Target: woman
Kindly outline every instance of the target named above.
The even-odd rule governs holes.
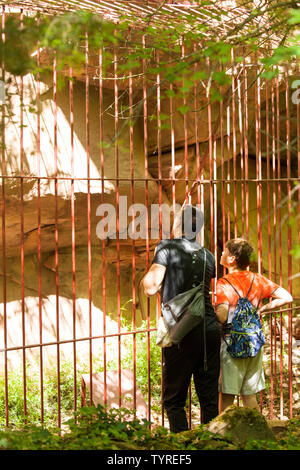
[[[249,242],[241,238],[228,240],[222,253],[220,264],[228,269],[228,274],[217,281],[216,290],[217,299],[216,304],[216,314],[219,321],[225,326],[232,322],[235,310],[240,297],[246,297],[257,310],[258,314],[273,309],[278,308],[294,300],[288,291],[261,275],[248,270],[253,249]],[[244,406],[258,409],[256,394],[265,388],[265,381],[263,367],[263,346],[254,357],[240,358],[232,357],[227,350],[226,342],[230,337],[229,328],[221,346],[221,361],[220,390],[222,394],[221,411],[233,404],[236,395],[240,395]],[[274,300],[262,306],[262,300],[271,296]]]

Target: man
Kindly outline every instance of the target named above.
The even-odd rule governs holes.
[[[188,429],[185,407],[188,389],[192,375],[201,408],[203,423],[207,423],[218,415],[218,383],[220,363],[220,335],[217,319],[211,301],[209,292],[211,278],[215,276],[215,258],[209,250],[201,248],[196,238],[203,224],[203,213],[193,206],[187,205],[181,216],[182,237],[160,241],[156,249],[151,268],[141,281],[145,294],[152,297],[161,289],[161,302],[165,303],[177,295],[194,287],[202,281],[204,264],[204,249],[206,253],[205,287],[206,329],[206,337],[204,338],[203,325],[199,325],[186,335],[179,345],[163,348],[163,403],[167,413],[171,432],[180,432]],[[204,339],[206,342],[207,370],[204,370]]]

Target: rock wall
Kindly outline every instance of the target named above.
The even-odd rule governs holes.
[[[145,162],[142,117],[136,120],[133,131],[133,163],[134,173],[133,200],[131,192],[129,127],[124,127],[118,140],[119,178],[118,187],[116,181],[115,146],[110,144],[115,134],[115,123],[112,105],[114,98],[113,90],[105,87],[103,108],[104,152],[104,189],[101,183],[99,116],[99,95],[97,86],[89,86],[88,114],[89,118],[89,140],[86,139],[86,96],[84,83],[75,80],[73,95],[74,131],[74,153],[71,146],[70,97],[67,84],[57,92],[56,106],[53,97],[52,82],[41,82],[41,99],[37,103],[40,119],[40,160],[37,133],[37,113],[30,112],[29,105],[36,96],[37,85],[31,75],[24,76],[23,146],[21,145],[20,118],[20,79],[10,84],[12,117],[6,119],[5,134],[5,174],[13,177],[5,180],[4,192],[5,198],[6,309],[4,316],[4,288],[0,291],[1,339],[4,348],[4,321],[6,317],[7,347],[12,348],[26,344],[39,345],[41,340],[50,344],[44,348],[46,362],[56,357],[57,349],[54,343],[59,335],[60,341],[71,341],[61,345],[61,356],[70,357],[73,353],[72,335],[76,329],[76,338],[102,335],[104,326],[102,272],[105,258],[106,290],[106,333],[117,332],[120,319],[131,327],[134,314],[137,326],[141,325],[141,315],[137,296],[135,309],[131,301],[138,287],[138,283],[146,269],[146,241],[140,238],[134,241],[136,286],[132,286],[132,238],[120,236],[119,245],[114,237],[115,225],[111,230],[110,238],[104,244],[104,259],[102,242],[97,235],[97,207],[103,202],[116,207],[116,195],[127,196],[128,206],[133,202],[144,204],[147,196],[148,207],[159,202],[160,183],[155,180],[158,176],[157,130],[149,120],[149,144],[147,193],[145,179]],[[231,133],[224,146],[222,171],[222,146],[219,130],[214,137],[212,159],[205,162],[203,176],[206,181],[200,194],[205,214],[205,222],[201,237],[210,248],[212,237],[216,245],[215,255],[219,255],[223,245],[223,232],[234,237],[234,226],[238,235],[245,235],[245,220],[242,205],[245,195],[245,183],[230,183],[230,194],[227,198],[227,184],[220,182],[213,187],[211,179],[226,177],[228,168],[232,179],[234,175],[232,156],[234,142],[237,148],[236,179],[241,178],[241,145],[242,141],[238,128],[235,136]],[[288,287],[287,273],[288,253],[288,230],[292,231],[292,245],[298,243],[298,224],[287,225],[287,186],[285,181],[281,185],[281,225],[278,224],[278,206],[272,213],[272,187],[269,194],[266,182],[262,187],[262,273],[269,275],[269,250],[271,245],[271,274],[273,279],[280,283],[279,268],[281,261],[283,286]],[[207,108],[199,113],[199,152],[196,151],[194,117],[187,115],[188,139],[184,140],[184,118],[175,113],[173,148],[169,129],[162,133],[161,148],[161,165],[162,177],[172,177],[172,162],[175,161],[174,174],[176,178],[185,179],[185,153],[188,153],[188,176],[193,181],[197,174],[197,158],[201,164],[208,148]],[[258,245],[257,212],[257,184],[249,181],[249,238],[256,249]],[[249,179],[256,179],[254,101],[249,100]],[[169,205],[173,199],[173,182],[161,181],[161,202]],[[75,264],[72,265],[72,253],[71,180],[74,176],[74,228]],[[184,202],[186,187],[185,180],[175,183],[175,201],[180,204]],[[89,286],[88,255],[88,207],[90,207],[91,281]],[[14,366],[21,362],[22,351],[8,351],[8,362]],[[120,213],[120,235],[128,229],[131,219],[128,214]],[[89,354],[89,340],[77,342],[77,349],[80,354]],[[26,349],[26,360],[34,360],[39,354],[39,347]],[[21,263],[21,223],[23,219],[24,273],[22,280]],[[286,153],[283,148],[279,154],[282,162],[281,177],[286,176]],[[38,206],[40,206],[40,241],[41,263],[38,259]],[[150,299],[150,318],[156,317],[156,299]],[[93,352],[100,352],[104,340],[93,340]],[[150,261],[159,236],[149,240]],[[293,280],[293,295],[299,297],[299,277]],[[212,123],[218,122],[219,105],[214,105]],[[211,234],[211,211],[214,207],[218,213],[213,212],[216,233]],[[293,274],[299,271],[299,261],[291,257]],[[72,268],[75,274],[76,302],[73,303]],[[3,249],[0,250],[1,281],[3,282]],[[162,111],[168,113],[170,100],[163,100]],[[225,196],[226,226],[222,223],[223,200]],[[292,151],[292,176],[296,173],[295,156]],[[262,173],[266,176],[267,161],[263,154]],[[149,110],[155,110],[156,102],[154,96],[149,103]],[[55,240],[55,209],[57,214],[57,246]],[[198,191],[193,194],[192,203],[198,203]],[[54,181],[55,173],[67,179]],[[56,246],[58,261],[58,275],[56,283]],[[296,131],[293,120],[291,131],[293,140]],[[122,90],[122,104],[129,102]],[[111,352],[116,348],[116,342],[111,339]],[[39,297],[39,268],[41,273],[40,302]],[[292,197],[295,203],[299,195],[296,191]],[[278,184],[274,191],[278,203]],[[269,236],[268,219],[273,233]],[[21,170],[26,177],[21,184]],[[281,237],[281,254],[279,250],[279,232]],[[117,294],[118,281],[120,286],[120,299]],[[89,176],[92,180],[75,180]],[[24,303],[22,303],[22,287],[24,287]],[[24,161],[21,169],[21,148]],[[223,275],[219,266],[217,275]],[[26,330],[22,337],[22,324]],[[236,207],[233,197],[236,190]],[[228,227],[228,213],[230,220],[230,231]],[[87,149],[90,157],[88,168]]]
[[[40,119],[40,159],[38,153],[37,114],[30,112],[29,107],[36,98],[37,85],[29,74],[23,78],[23,137],[20,131],[20,80],[12,82],[9,89],[11,95],[10,116],[6,119],[5,132],[5,174],[12,177],[5,179],[5,247],[3,239],[0,256],[1,278],[3,283],[3,249],[5,250],[6,268],[6,307],[8,347],[22,346],[22,283],[24,287],[25,344],[39,344],[38,249],[41,253],[41,287],[43,326],[43,342],[57,341],[57,314],[61,338],[72,338],[73,311],[72,296],[72,257],[71,176],[74,176],[74,240],[76,283],[76,301],[75,316],[78,335],[88,336],[90,297],[93,322],[92,334],[103,335],[102,266],[102,241],[97,234],[97,226],[102,218],[96,214],[99,204],[110,204],[116,208],[116,179],[115,146],[105,147],[104,156],[104,191],[100,179],[101,173],[99,135],[99,102],[98,89],[91,86],[89,90],[89,174],[87,156],[85,86],[81,82],[74,83],[74,150],[72,155],[71,146],[70,103],[68,86],[57,92],[56,106],[53,97],[53,91],[47,83],[41,83],[41,100],[37,102]],[[145,182],[137,179],[145,178],[143,136],[138,122],[133,131],[134,183],[133,196],[131,192],[130,172],[129,129],[125,128],[118,141],[119,172],[118,190],[121,197],[127,196],[127,208],[133,202],[151,205],[159,203],[157,183],[149,176],[147,183],[147,194]],[[118,317],[117,282],[117,258],[116,221],[111,221],[109,239],[105,241],[106,302],[107,322],[116,328]],[[133,297],[131,268],[132,258],[132,238],[121,238],[119,255],[120,267],[120,306]],[[104,113],[104,141],[109,144],[114,135],[114,117],[110,108],[113,98],[112,90],[105,90],[103,99]],[[145,240],[134,240],[137,282],[146,268],[145,249]],[[90,199],[90,231],[92,291],[89,295],[88,276],[88,203]],[[55,228],[55,210],[57,215],[58,291],[58,307],[56,307]],[[120,213],[120,235],[127,230],[132,219],[126,214]],[[1,288],[1,328],[4,329],[4,292]],[[22,353],[10,352],[7,359],[16,363]],[[21,264],[21,247],[22,239],[24,250],[24,273],[22,281]],[[38,348],[27,350],[28,361],[38,353]],[[23,169],[21,166],[21,137],[23,141]],[[38,205],[40,209],[40,238],[38,231]],[[56,171],[58,176],[67,178],[53,182]],[[158,240],[150,239],[149,244],[152,249]],[[70,352],[73,343],[61,348]],[[162,202],[169,203],[163,191]],[[52,346],[48,355],[57,354]],[[91,177],[89,185],[86,180],[75,179]],[[25,177],[21,183],[21,169]],[[2,348],[5,340],[1,334]],[[151,218],[149,218],[149,230],[151,230]],[[137,310],[137,322],[141,316]],[[85,344],[78,342],[79,348]],[[42,176],[38,183],[37,175]]]

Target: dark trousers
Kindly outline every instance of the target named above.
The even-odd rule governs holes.
[[[189,385],[192,377],[193,376],[196,391],[200,404],[202,415],[202,423],[207,423],[218,415],[218,383],[220,368],[220,336],[219,329],[206,331],[206,339],[207,371],[204,370],[204,349],[203,332],[202,328],[198,328],[188,334],[179,345],[176,345],[163,349],[163,402],[168,418],[171,432],[180,432],[188,429],[188,424],[184,407],[185,407]]]

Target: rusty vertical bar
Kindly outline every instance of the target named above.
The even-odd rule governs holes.
[[[245,62],[245,58],[243,61],[243,69],[244,87],[243,91],[244,97],[244,143],[245,173],[245,217],[245,225],[246,239],[249,240],[249,203],[248,180],[249,176],[248,167],[248,87],[247,72]]]
[[[271,252],[272,254],[271,243],[271,226],[270,222],[271,212],[271,206],[270,179],[270,159],[269,138],[270,134],[269,115],[269,83],[267,80],[265,84],[266,122],[266,152],[267,174],[267,196],[268,218],[268,275],[269,279],[272,279],[272,259]],[[274,413],[274,392],[273,369],[273,321],[272,312],[269,316],[270,342],[270,383],[270,418],[273,419]]]
[[[232,115],[232,151],[233,159],[232,157],[233,165],[233,201],[234,223],[234,235],[235,239],[238,235],[237,230],[237,185],[236,178],[237,180],[236,167],[236,152],[237,154],[236,147],[236,105],[235,101],[236,97],[235,87],[235,83],[236,67],[234,63],[234,52],[232,47],[231,52],[231,65],[232,69],[231,82],[231,91],[232,97],[231,101]],[[240,401],[239,401],[241,397],[237,396],[237,405],[239,406]],[[229,140],[230,138],[230,131],[229,133]],[[230,205],[229,208],[230,211]]]
[[[297,126],[297,152],[298,172],[298,205],[300,208],[300,111],[299,100],[298,98],[296,105]],[[298,243],[300,246],[300,218],[298,215]],[[299,59],[297,59],[297,72],[299,75]],[[298,269],[300,272],[300,258],[299,261]],[[300,289],[300,277],[299,279],[299,283],[298,285]]]
[[[119,157],[118,134],[119,119],[118,104],[118,84],[117,75],[118,71],[117,62],[118,62],[116,45],[114,47],[114,94],[115,134],[115,166],[116,188],[116,228],[117,250],[117,302],[118,324],[118,333],[122,332],[121,331],[121,316],[120,293],[120,252],[119,229],[119,216],[120,218],[119,209],[120,211],[119,202]],[[118,371],[119,403],[120,408],[122,404],[121,389],[121,337],[119,333],[118,338]],[[115,34],[116,36],[116,29]]]
[[[192,201],[187,200],[188,196],[189,188],[189,184],[188,177],[189,179],[188,166],[188,139],[187,118],[187,114],[185,111],[183,115],[184,137],[184,152],[185,186],[185,199],[186,203],[190,203]],[[191,429],[192,420],[191,405],[191,383],[188,389],[188,421],[189,429]],[[184,60],[185,54],[184,37],[181,37],[181,58],[183,62]],[[187,102],[186,96],[184,91],[183,98],[183,107],[186,108]],[[184,89],[184,77],[182,84]],[[174,206],[175,200],[173,200],[173,208]],[[173,166],[173,161],[172,164]]]
[[[235,91],[236,81],[235,79],[236,75],[236,67],[234,64],[234,53],[232,48],[231,50],[232,77],[232,98],[231,102],[232,108],[232,144],[233,166],[233,197],[234,219],[234,237],[237,237],[237,181],[236,183],[237,176],[236,169],[237,159],[236,136],[236,89]]]
[[[72,261],[72,318],[73,348],[73,376],[74,398],[74,411],[78,410],[77,409],[77,378],[76,355],[76,285],[76,268],[75,245],[75,205],[74,182],[74,112],[74,98],[73,75],[73,70],[74,69],[70,68],[69,89],[69,97],[70,107],[69,111],[70,115],[70,136],[71,158],[71,171],[72,175],[71,184],[71,239]]]
[[[176,163],[175,152],[175,142],[174,119],[174,102],[173,98],[175,93],[173,87],[173,83],[170,82],[169,87],[169,95],[170,117],[170,122],[171,150],[171,164],[172,186],[172,200],[173,214],[175,214],[176,194],[175,170]]]
[[[279,284],[282,285],[282,256],[281,233],[281,181],[280,183],[281,176],[280,153],[280,119],[279,84],[279,80],[276,76],[276,140],[277,144],[276,148],[277,164],[278,192],[278,223],[277,225],[278,229],[279,259]],[[283,360],[282,323],[283,318],[280,312],[280,332],[279,336],[280,346],[280,414],[281,420],[283,417]]]
[[[226,241],[226,217],[225,194],[225,177],[224,154],[224,124],[223,120],[224,106],[223,99],[220,102],[220,140],[221,162],[221,177],[222,181],[221,185],[222,191],[221,190],[222,206],[222,252],[224,248]],[[219,276],[218,269],[218,263],[216,263],[216,274],[217,280]],[[223,277],[226,273],[226,269],[223,265],[222,272]],[[223,70],[222,64],[220,64],[220,70]],[[221,85],[220,90],[221,92]]]
[[[224,250],[226,241],[226,226],[225,191],[225,177],[224,154],[224,124],[223,120],[224,106],[223,99],[220,102],[220,142],[221,164],[221,181],[222,179],[221,188],[221,197],[222,203],[221,207],[222,215],[222,248],[221,253]],[[219,261],[220,260],[216,259],[216,279],[225,275],[226,273],[226,269],[224,265],[221,269],[221,273],[219,275]],[[219,391],[219,397],[218,401],[219,413],[221,413],[222,405],[222,395]],[[220,63],[220,71],[223,71],[223,67]],[[221,84],[220,86],[220,94],[221,92]]]
[[[211,101],[209,89],[207,91],[208,119],[208,141],[209,163],[209,176],[210,184],[209,182],[210,204],[210,233],[211,231],[210,248],[211,252],[213,252],[214,236],[214,195],[213,174],[213,145],[212,124],[212,120]],[[207,57],[207,67],[210,74],[210,61]],[[201,423],[203,414],[201,409]]]
[[[185,111],[183,116],[184,132],[184,155],[185,177],[185,197],[186,199],[188,194],[189,188],[189,184],[188,180],[189,176],[188,169],[188,137],[187,118],[187,114]],[[183,62],[184,60],[185,54],[184,37],[182,37],[181,40],[181,58]],[[185,92],[184,91],[183,102],[183,106],[185,109],[187,105],[187,101]],[[184,78],[183,81],[184,82]],[[184,83],[183,84],[184,87]]]
[[[239,125],[240,145],[240,160],[241,158],[240,165],[241,173],[240,177],[241,197],[241,212],[240,210],[241,218],[241,235],[244,239],[245,235],[245,213],[244,208],[245,210],[244,191],[244,154],[243,137],[244,133],[242,113],[242,99],[241,92],[242,94],[241,85],[241,81],[240,77],[241,73],[237,73],[237,85],[238,107],[238,121]]]
[[[87,406],[86,405],[86,387],[83,377],[81,377],[81,407]]]
[[[43,327],[42,304],[41,277],[41,208],[40,167],[41,156],[40,133],[41,129],[40,120],[40,113],[38,109],[37,116],[37,139],[38,173],[38,177],[37,181],[38,185],[38,196],[37,201],[38,217],[38,233],[37,231],[38,239],[38,281],[39,303],[39,338],[41,346],[40,347],[40,383],[41,405],[41,422],[44,423],[44,397],[43,364],[43,349],[42,345],[43,341]],[[40,74],[38,71],[37,78],[37,102],[39,106],[40,100]],[[37,53],[37,64],[40,68],[40,49],[38,46]],[[38,24],[40,23],[40,19],[38,17]],[[39,47],[39,41],[38,44]]]
[[[162,239],[162,215],[161,211],[162,197],[162,183],[161,160],[161,120],[160,116],[161,108],[161,102],[160,75],[159,70],[156,75],[156,79],[157,95],[156,94],[157,102],[157,141],[158,163],[158,167],[159,201],[159,238]],[[161,405],[162,421],[162,425],[164,425],[164,417],[163,394],[163,377],[161,374],[161,393],[162,401]],[[156,54],[156,64],[159,68],[160,59],[159,54],[159,50],[154,53]],[[160,307],[159,296],[157,296],[157,309],[160,313]],[[161,359],[161,371],[163,368],[163,352],[162,350]]]
[[[217,188],[217,146],[216,136],[213,134],[213,177],[214,181],[213,186],[213,202],[214,222],[214,226],[213,233],[214,237],[213,242],[213,251],[216,261],[218,256],[217,249],[217,237],[218,233],[217,212],[217,203],[218,199]],[[215,297],[216,291],[215,292],[216,284],[216,279],[212,277],[212,301],[214,305],[216,298]]]
[[[198,113],[197,108],[198,110],[197,91],[198,88],[197,83],[197,79],[194,82],[194,116],[195,138],[195,148],[196,158],[197,180],[197,204],[199,204],[204,214],[203,205],[203,197],[201,197],[201,185],[200,180],[201,176],[200,163],[200,149],[198,123]],[[200,241],[198,238],[198,241],[202,246],[204,242],[202,238],[203,229],[201,229]],[[201,408],[200,406],[199,413],[199,419],[201,423],[202,417]],[[197,45],[195,42],[193,46],[194,54],[197,50]],[[194,73],[198,72],[197,71],[197,63],[194,64]]]
[[[130,157],[130,165],[131,187],[131,204],[134,205],[134,152],[133,141],[134,137],[133,122],[133,86],[132,71],[130,68],[129,73],[129,135]],[[135,245],[134,235],[135,229],[135,217],[134,210],[132,210],[132,232],[131,236],[132,246],[132,297],[133,319],[133,331],[136,332],[136,287],[135,289],[136,281],[136,268]],[[133,403],[133,407],[136,411],[136,333],[133,333],[133,365],[134,387]],[[130,42],[130,28],[128,34]]]
[[[272,77],[271,86],[271,99],[272,113],[271,111],[272,119],[272,176],[273,180],[272,185],[272,191],[273,213],[273,266],[275,278],[274,281],[277,282],[277,248],[276,223],[277,225],[276,216],[276,186],[275,182],[276,174],[276,143],[275,120],[276,115],[275,104],[275,93],[274,80]],[[274,394],[277,395],[277,349],[276,318],[276,314],[274,314],[274,327],[273,325],[274,333],[274,367],[272,371],[274,379],[273,382],[274,390]],[[273,318],[273,314],[271,314],[271,319]]]
[[[300,111],[299,100],[298,98],[296,105],[297,126],[297,152],[298,172],[298,205],[300,209]],[[298,243],[300,246],[300,216],[298,216]],[[299,59],[297,59],[297,73],[299,74],[300,70],[299,69]],[[299,263],[298,268],[300,272],[300,257],[299,259]],[[298,287],[300,292],[300,277]]]
[[[213,188],[213,146],[212,123],[212,114],[211,107],[210,94],[208,90],[207,97],[208,121],[208,138],[209,160],[209,177],[210,181],[209,185],[210,191],[210,230],[211,234],[210,245],[210,249],[213,253],[214,229],[214,219]],[[208,71],[210,68],[210,62],[208,57],[207,63]]]
[[[161,164],[162,164],[161,160],[162,156],[161,143],[161,115],[160,117],[161,111],[161,83],[160,74],[158,71],[157,76],[157,84],[156,82],[157,90],[157,141],[158,163],[158,173],[159,195],[159,218],[160,236],[161,239],[162,235],[162,214],[161,210],[162,198],[162,177]],[[160,52],[156,51],[156,61],[158,68],[160,63],[160,58],[159,53]]]
[[[54,162],[55,184],[54,212],[55,224],[55,273],[56,295],[56,324],[57,346],[57,392],[58,414],[58,427],[61,427],[61,402],[60,379],[60,348],[59,344],[60,338],[59,309],[59,274],[58,269],[59,265],[58,252],[58,186],[58,174],[57,159],[58,155],[57,136],[57,58],[55,53],[53,65],[53,90],[54,112]]]
[[[289,95],[288,71],[285,67],[285,90],[286,112],[286,138],[287,160],[287,193],[288,203],[287,201],[288,211],[287,227],[288,235],[288,290],[292,295],[292,262],[291,257],[292,241],[292,237],[290,221],[292,205],[291,204],[291,162],[290,139],[290,118]],[[292,312],[290,309],[288,312],[288,372],[289,380],[288,378],[289,400],[289,416],[291,420],[293,416],[293,406],[292,373],[293,375],[292,366]]]
[[[281,238],[281,181],[280,183],[281,175],[280,149],[280,112],[279,89],[279,80],[276,76],[276,144],[277,167],[278,189],[278,225],[277,223],[278,231],[279,257],[279,282],[282,286],[282,265]]]
[[[147,123],[148,117],[147,96],[146,71],[147,66],[145,57],[143,57],[142,61],[143,81],[142,79],[143,89],[143,121],[144,143],[144,152],[145,174],[145,205],[147,209],[146,226],[146,272],[148,271],[150,262],[149,257],[149,217],[148,206],[149,202],[148,193],[148,180],[149,176],[148,171],[148,130]],[[148,383],[148,420],[151,421],[151,392],[150,379],[151,381],[150,372],[150,357],[149,352],[150,348],[148,347],[147,353],[148,365],[148,373],[147,377]],[[150,300],[147,296],[147,331],[147,345],[151,345],[150,344]],[[142,46],[145,53],[146,47],[146,39],[144,34],[142,37]]]
[[[262,161],[261,138],[261,81],[258,69],[259,66],[257,56],[256,59],[256,80],[255,84],[256,100],[255,112],[256,134],[256,177],[257,181],[256,185],[257,199],[257,219],[258,241],[258,271],[261,275],[262,269]],[[262,412],[262,392],[260,392],[260,409]],[[262,316],[260,321],[263,321]]]
[[[271,210],[270,178],[270,161],[269,138],[270,133],[269,116],[269,93],[268,80],[265,84],[266,122],[266,152],[267,174],[267,196],[268,218],[268,275],[269,279],[272,279],[272,259],[271,252],[272,254],[271,243],[271,226],[270,222]],[[271,360],[270,367],[270,418],[273,419],[274,413],[273,414],[274,402],[274,393],[273,370],[273,329],[272,322],[273,318],[271,313],[269,316],[270,340],[270,356]]]
[[[100,152],[100,167],[101,189],[101,204],[104,204],[104,193],[105,189],[104,184],[104,179],[105,175],[104,170],[104,150],[103,141],[104,137],[103,128],[103,112],[104,108],[103,103],[103,48],[101,47],[99,51],[99,130]],[[103,331],[103,369],[104,391],[104,395],[103,400],[105,406],[107,403],[107,363],[106,336],[106,260],[105,245],[106,241],[104,235],[102,238],[102,299]]]
[[[262,234],[261,211],[261,182],[262,176],[261,153],[261,101],[260,82],[260,78],[258,75],[258,63],[256,58],[255,64],[256,66],[256,75],[257,73],[255,84],[255,118],[256,140],[256,178],[257,180],[256,185],[257,207],[257,220],[258,242],[258,247],[257,251],[258,255],[258,272],[261,273],[262,267]]]
[[[196,163],[197,177],[196,175],[197,181],[197,204],[200,205],[202,201],[201,200],[201,188],[200,179],[201,175],[200,168],[200,149],[198,124],[197,97],[197,91],[198,87],[197,84],[197,80],[194,80],[194,116],[195,138],[195,145]],[[195,54],[197,50],[197,45],[195,42],[193,45],[193,50]],[[197,71],[197,63],[195,63],[194,66],[194,73],[198,72]],[[201,240],[198,239],[198,243],[199,241],[202,245]],[[202,234],[202,230],[201,228],[201,232]]]
[[[5,179],[4,175],[6,174],[5,159],[5,116],[6,106],[5,102],[1,104],[1,148],[2,150],[1,155],[2,159],[1,163],[2,175],[2,184],[1,191],[2,195],[1,204],[2,230],[2,279],[3,301],[3,323],[4,345],[4,372],[5,394],[5,412],[6,428],[9,424],[8,381],[7,347],[7,302],[6,279],[6,234],[5,230],[6,226],[5,197]],[[1,22],[2,30],[1,39],[3,47],[5,47],[5,16],[6,14],[5,7],[3,4],[2,9],[2,15]],[[5,87],[5,66],[4,55],[3,53],[1,66],[2,72],[2,80]]]
[[[211,231],[210,248],[211,252],[214,252],[214,233],[215,229],[214,225],[215,221],[214,217],[215,213],[214,196],[214,185],[213,181],[214,177],[214,170],[213,166],[214,162],[214,145],[213,141],[214,137],[212,133],[212,119],[211,100],[210,93],[208,89],[207,95],[208,117],[208,141],[209,163],[209,176],[210,184],[209,182],[210,205],[210,233]],[[207,67],[210,73],[210,61],[208,57],[207,62]],[[203,414],[201,409],[201,423]]]
[[[23,348],[22,352],[23,378],[23,388],[24,410],[24,423],[27,424],[27,418],[26,377],[26,351],[24,347],[26,342],[25,302],[24,293],[24,208],[23,204],[24,190],[24,186],[23,175],[24,177],[23,164],[24,154],[23,139],[24,135],[23,134],[24,127],[23,126],[23,110],[24,106],[23,99],[23,77],[20,77],[20,177],[20,215],[21,219],[20,228],[21,233],[20,236],[21,267],[21,291],[22,313],[22,344]],[[20,17],[21,29],[23,26],[23,9],[21,9]]]
[[[90,339],[92,336],[92,270],[91,263],[92,265],[91,242],[91,206],[90,183],[90,147],[89,124],[89,79],[88,70],[89,56],[88,33],[86,33],[85,50],[85,99],[86,125],[85,132],[86,144],[87,166],[87,221],[88,243],[88,280],[89,302],[89,333]],[[89,363],[90,385],[90,404],[92,407],[93,399],[93,387],[92,380],[93,382],[92,371],[93,367],[92,362],[92,338],[89,341]]]
[[[231,199],[230,170],[230,162],[231,164],[230,151],[231,147],[230,138],[231,133],[230,128],[230,104],[228,101],[226,112],[226,118],[227,146],[227,153],[228,157],[227,162],[227,178],[225,179],[229,182],[226,185],[227,207],[227,238],[230,239],[231,237],[231,229],[230,212],[231,202],[230,197]]]

